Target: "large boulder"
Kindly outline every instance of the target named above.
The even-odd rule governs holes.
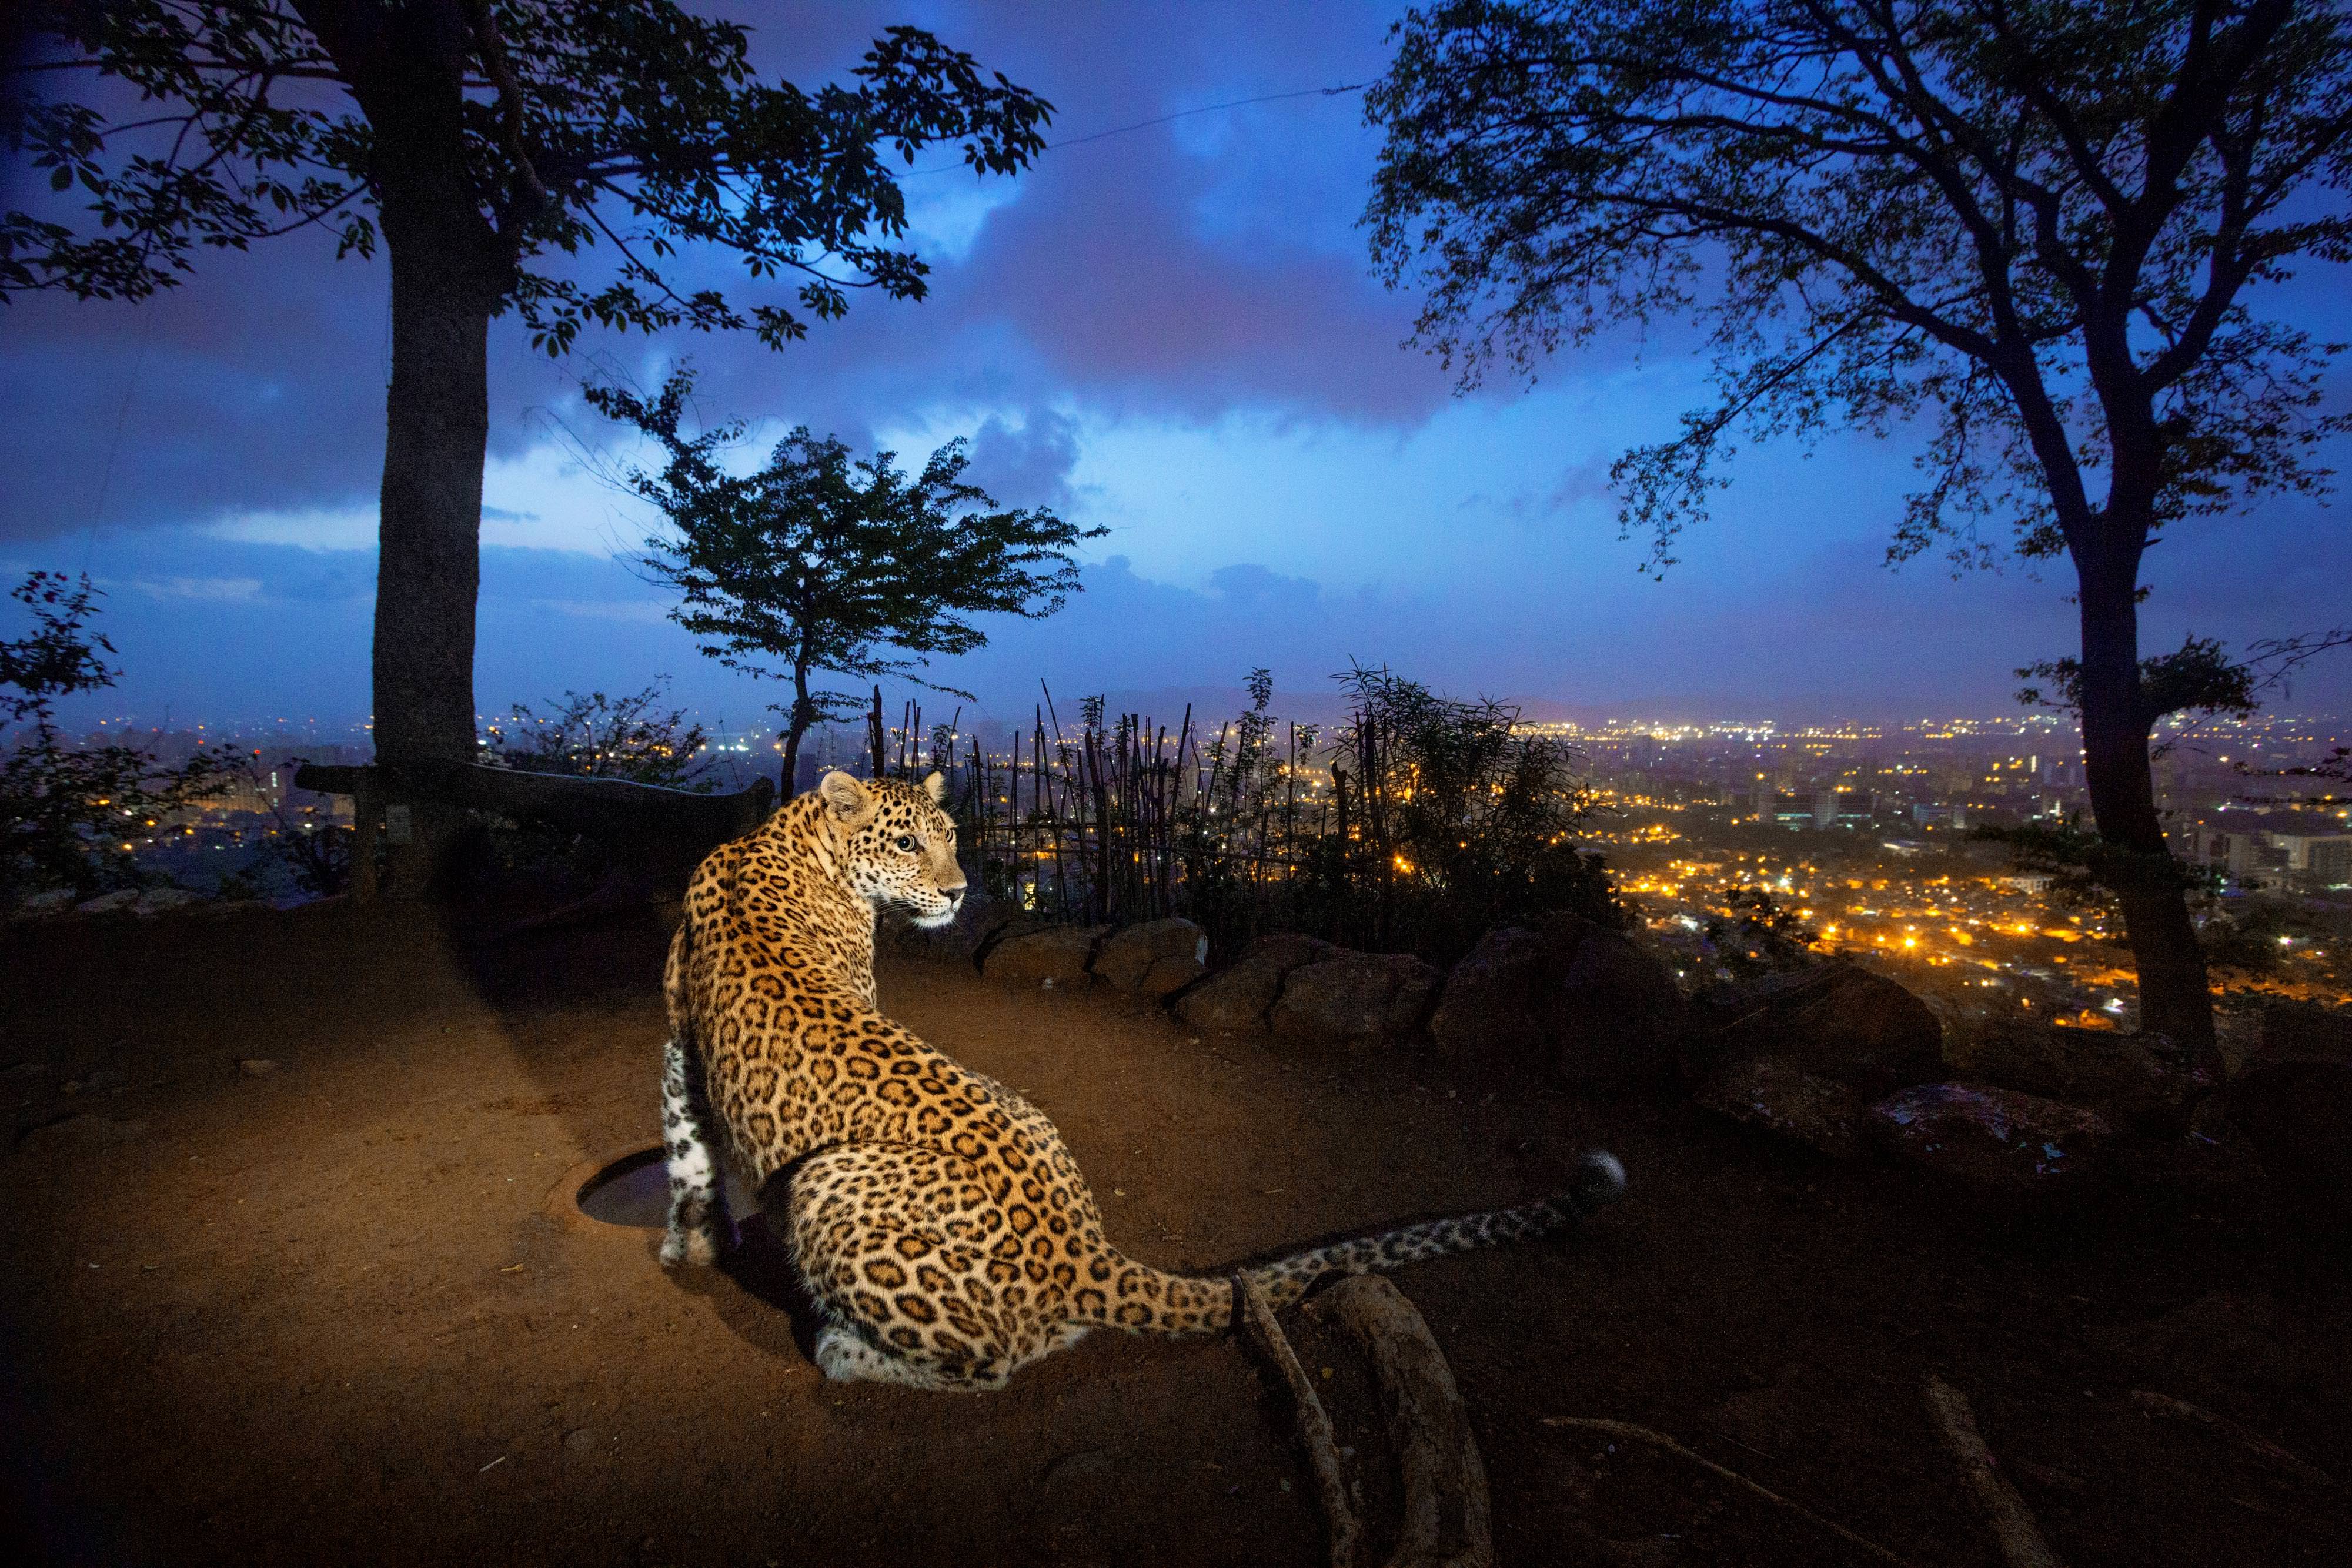
[[[1613,1089],[1669,1074],[1688,1026],[1687,1007],[1669,969],[1622,934],[1567,913],[1548,917],[1538,930],[1568,961],[1556,995],[1556,1043],[1550,1065],[1550,1077],[1567,1086]]]
[[[2228,1118],[2245,1133],[2290,1205],[2306,1219],[2328,1228],[2341,1228],[2352,1212],[2352,1019],[2307,1008],[2273,1007],[2264,1016],[2261,1041],[2227,1089]]]
[[[1433,966],[1411,955],[1363,953],[1343,950],[1293,969],[1286,977],[1268,1014],[1270,1030],[1280,1039],[1311,1046],[1367,1050],[1418,1037],[1428,1017],[1444,976]]]
[[[1165,995],[1203,972],[1207,941],[1200,927],[1187,919],[1173,917],[1125,927],[1108,936],[1095,955],[1092,972],[1099,981],[1121,991]],[[1161,969],[1163,960],[1182,959],[1183,965]],[[1155,978],[1163,988],[1154,990],[1146,981]]]
[[[2208,1075],[2190,1067],[2182,1052],[2160,1036],[2006,1020],[1957,1034],[1944,1043],[1944,1060],[1956,1077],[2098,1108],[2121,1125],[2151,1132],[2184,1130],[2191,1103],[2213,1087]]]
[[[1867,1109],[1858,1093],[1844,1084],[1811,1074],[1769,1058],[1729,1065],[1702,1082],[1694,1097],[1700,1105],[1741,1123],[1799,1143],[1833,1158],[1850,1158],[1862,1153]]]
[[[1538,928],[1508,927],[1491,933],[1453,969],[1430,1028],[1442,1059],[1472,1073],[1530,1070],[1573,1086],[1608,1088],[1661,1075],[1670,1067],[1685,1023],[1685,1006],[1669,971],[1626,936],[1572,914],[1549,916]]]
[[[1259,938],[1249,946],[1232,966],[1196,983],[1178,996],[1174,1006],[1177,1016],[1192,1029],[1236,1033],[1263,1032],[1267,1027],[1268,1014],[1286,977],[1294,970],[1338,952],[1332,944],[1304,935],[1286,934]]]
[[[1903,1159],[1984,1193],[2024,1198],[2071,1197],[2093,1186],[2107,1167],[2113,1142],[2113,1126],[2095,1111],[2015,1091],[1964,1082],[1942,1082],[1907,1088],[1874,1104],[1869,1112],[1871,1127],[1884,1145]]]
[[[1696,1003],[1689,1067],[1702,1074],[1738,1061],[1768,1057],[1878,1097],[1895,1089],[1934,1081],[1943,1073],[1941,1023],[1925,1002],[1894,982],[1846,963],[1832,963],[1717,989]]]
[[[1557,1041],[1550,994],[1564,967],[1555,961],[1554,945],[1528,927],[1512,926],[1493,931],[1453,967],[1429,1027],[1440,1058],[1453,1066],[1475,1073],[1547,1070]]]
[[[985,951],[981,961],[984,977],[1013,987],[1081,990],[1093,983],[1088,966],[1097,946],[1113,928],[1109,926],[1055,925],[1002,937]]]

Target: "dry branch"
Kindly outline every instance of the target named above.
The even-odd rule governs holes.
[[[1902,1568],[1915,1568],[1909,1561],[1732,1470],[1713,1462],[1653,1429],[1621,1421],[1584,1417],[1544,1417],[1544,1426],[1580,1429],[1641,1443],[1680,1457],[1759,1498],[1823,1529],[1872,1557]]]
[[[1391,1440],[1402,1463],[1405,1508],[1400,1536],[1387,1568],[1492,1568],[1491,1507],[1486,1473],[1457,1385],[1423,1316],[1390,1281],[1375,1276],[1358,1276],[1336,1286],[1317,1302],[1318,1314],[1331,1317],[1368,1351],[1381,1389]]]
[[[1926,1380],[1926,1399],[1931,1417],[1960,1465],[1964,1478],[2006,1561],[2015,1568],[2063,1568],[2023,1500],[2000,1473],[1998,1463],[1978,1430],[1967,1396],[1931,1373]]]
[[[2147,1411],[2212,1430],[2301,1480],[2326,1490],[2337,1485],[2331,1476],[2242,1426],[2184,1400],[2148,1390],[2133,1390],[2128,1396]]]
[[[1233,1281],[1237,1320],[1281,1373],[1295,1398],[1297,1436],[1308,1455],[1328,1524],[1332,1568],[1355,1568],[1361,1537],[1361,1523],[1349,1495],[1341,1469],[1332,1427],[1315,1389],[1279,1328],[1263,1291],[1244,1273],[1236,1272]]]

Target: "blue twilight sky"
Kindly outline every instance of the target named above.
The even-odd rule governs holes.
[[[1060,694],[1225,687],[1265,664],[1286,693],[1314,692],[1351,659],[1391,664],[1445,690],[1514,696],[1548,709],[1685,716],[1885,716],[2000,709],[2021,662],[2067,651],[2073,630],[2064,570],[1948,577],[1931,561],[1888,572],[1882,559],[1909,473],[1907,447],[1858,439],[1743,452],[1730,488],[1663,583],[1637,575],[1643,546],[1617,539],[1606,465],[1705,396],[1702,364],[1669,335],[1559,359],[1533,387],[1504,382],[1465,399],[1406,338],[1416,301],[1373,280],[1359,227],[1377,145],[1353,93],[1228,108],[1050,152],[1023,178],[979,184],[954,169],[908,181],[917,243],[936,269],[927,303],[856,302],[850,318],[778,354],[748,340],[604,338],[562,364],[534,356],[511,321],[495,325],[478,696],[486,714],[570,688],[632,689],[658,674],[707,716],[752,725],[778,691],[717,669],[664,617],[667,600],[616,561],[652,520],[580,461],[625,462],[631,449],[580,402],[577,377],[606,371],[652,384],[679,353],[702,370],[704,411],[772,436],[797,423],[920,458],[953,434],[973,437],[976,476],[1006,505],[1048,504],[1111,533],[1087,549],[1084,592],[1053,621],[1004,624],[985,652],[939,669],[1004,717],[1026,711],[1042,676]],[[141,307],[24,299],[0,314],[0,571],[87,570],[101,582],[126,678],[88,711],[225,720],[271,715],[342,722],[364,715],[388,307],[382,264],[333,260],[322,238],[299,236],[206,262],[193,284]],[[919,22],[1055,102],[1055,140],[1236,99],[1366,80],[1383,68],[1386,6],[1245,5],[743,5],[762,63],[807,84],[852,63],[880,24]],[[2191,631],[2243,642],[2352,621],[2352,503],[2278,502],[2248,519],[2187,528],[2151,557],[2145,638],[2151,652]],[[2280,296],[2281,312],[2333,336],[2352,337],[2340,272],[2315,267]],[[2352,710],[2352,657],[2303,682],[2296,708]]]

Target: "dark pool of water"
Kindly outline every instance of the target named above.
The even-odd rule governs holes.
[[[667,1177],[664,1151],[657,1146],[632,1154],[606,1166],[581,1190],[576,1200],[580,1210],[590,1218],[608,1224],[657,1229],[667,1225],[668,1200]],[[739,1218],[760,1212],[755,1201],[731,1169],[725,1174],[724,1186],[731,1212]]]

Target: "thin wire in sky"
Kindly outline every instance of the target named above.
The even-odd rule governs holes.
[[[1139,131],[1189,117],[1265,103],[1310,97],[1334,97],[1362,90],[1371,83],[1360,82],[1336,86],[1292,90],[1188,109],[1123,126],[1047,143],[1046,151],[1076,146]],[[957,172],[968,169],[969,164],[954,163],[908,171],[906,178]]]

